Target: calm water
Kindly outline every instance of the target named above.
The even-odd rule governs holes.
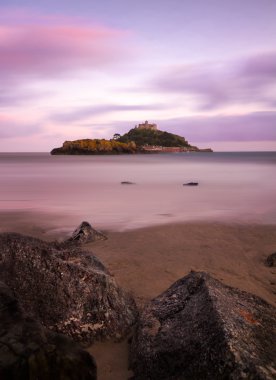
[[[265,152],[261,153],[186,153],[159,155],[107,156],[51,156],[46,153],[0,153],[0,212],[17,211],[47,212],[56,215],[66,216],[67,224],[74,226],[81,220],[86,220],[103,228],[113,228],[119,230],[175,221],[206,220],[266,223],[276,223],[276,153]],[[181,186],[190,181],[200,182],[198,187]],[[121,181],[133,181],[136,185],[121,185]]]

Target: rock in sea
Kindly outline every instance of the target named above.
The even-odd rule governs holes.
[[[107,238],[104,234],[99,231],[95,230],[88,222],[84,221],[83,221],[78,228],[74,231],[72,235],[67,241],[69,242],[73,242],[86,243],[93,242],[99,240],[106,240]]]
[[[13,290],[23,309],[39,322],[49,329],[62,333],[84,343],[90,343],[97,339],[107,337],[120,338],[126,335],[136,319],[136,308],[135,303],[131,296],[118,287],[114,279],[100,261],[90,253],[82,250],[79,245],[48,243],[34,238],[12,233],[0,234],[0,279]]]
[[[31,318],[24,314],[13,293],[4,283],[0,282],[0,380],[30,380],[34,379],[45,380],[51,380],[55,379],[64,380],[96,380],[97,376],[97,371],[94,359],[76,343],[63,335],[52,332],[46,329]]]
[[[186,379],[207,380],[274,379],[276,374],[275,362],[276,356],[276,338],[275,329],[276,317],[275,308],[256,296],[227,286],[203,272],[193,272],[172,285],[169,289],[149,303],[142,313],[131,347],[131,367],[134,372],[133,379],[138,380],[175,380]]]
[[[183,184],[183,186],[198,186],[198,182],[191,182]]]

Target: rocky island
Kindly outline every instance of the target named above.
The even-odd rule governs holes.
[[[199,149],[198,147],[190,145],[184,137],[164,131],[159,130],[156,124],[151,124],[146,121],[144,123],[140,124],[123,135],[115,134],[112,139],[108,140],[104,139],[84,139],[72,141],[65,141],[61,148],[54,148],[51,152],[52,155],[72,155],[115,154],[153,153],[193,152],[212,152],[211,148],[203,149]]]

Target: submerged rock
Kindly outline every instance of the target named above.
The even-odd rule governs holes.
[[[271,267],[276,267],[276,252],[268,256],[265,262],[266,266]]]
[[[7,286],[0,282],[0,379],[7,380],[28,380],[32,379],[47,380],[96,380],[97,376],[97,371],[94,359],[76,343],[64,336],[47,330],[38,323],[24,314],[12,292]]]
[[[198,182],[191,182],[183,184],[183,186],[198,186]]]
[[[205,273],[197,273],[193,272],[175,283],[165,292],[153,300],[143,311],[131,347],[131,367],[134,372],[133,379],[140,380],[159,379],[166,380],[193,379],[202,380],[208,379],[212,380],[229,379],[233,380],[244,379],[274,379],[276,374],[276,343],[275,327],[276,317],[275,308],[256,296],[227,286]]]
[[[83,221],[78,228],[74,231],[72,235],[67,241],[70,242],[75,242],[84,243],[93,242],[99,240],[106,240],[107,238],[104,234],[94,229],[88,222],[84,221]]]
[[[44,242],[38,239],[11,233],[0,234],[0,279],[15,291],[16,296],[25,311],[48,328],[72,337],[77,340],[89,343],[104,337],[123,337],[134,323],[136,318],[136,307],[133,299],[120,288],[101,262],[93,255],[81,250],[79,246],[61,245]]]

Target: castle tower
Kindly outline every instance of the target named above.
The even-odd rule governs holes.
[[[137,128],[140,129],[146,129],[157,130],[157,126],[156,124],[152,124],[150,123],[146,120],[144,123],[140,124],[139,123]]]

